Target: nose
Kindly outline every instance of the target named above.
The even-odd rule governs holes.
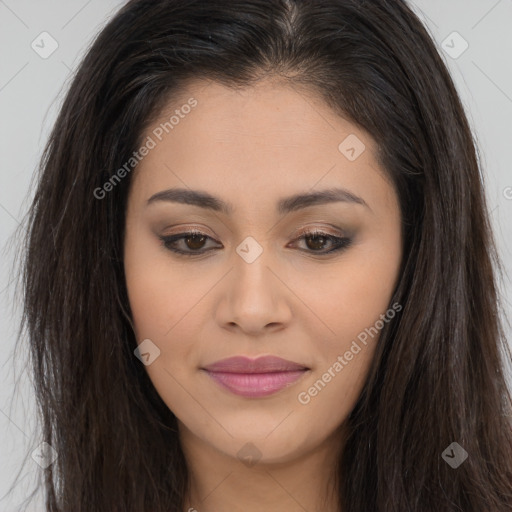
[[[283,281],[285,281],[276,268],[271,268],[263,254],[250,264],[237,256],[234,262],[234,268],[226,277],[225,281],[219,292],[222,296],[216,312],[216,320],[221,327],[230,330],[238,329],[249,335],[255,336],[267,334],[284,328],[290,323],[292,312],[290,301],[293,294]]]

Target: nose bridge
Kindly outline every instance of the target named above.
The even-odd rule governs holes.
[[[233,291],[236,295],[238,305],[245,305],[252,309],[259,307],[269,307],[264,304],[273,301],[274,291],[271,281],[272,275],[269,268],[269,257],[268,248],[264,248],[253,236],[247,236],[236,248],[235,264],[233,280],[234,287]]]
[[[275,270],[272,270],[272,259],[267,249],[262,246],[254,237],[248,235],[236,248],[236,253],[233,257],[233,263],[234,267],[228,280],[227,286],[223,291],[225,295],[222,301],[223,306],[218,310],[219,322],[232,325],[236,324],[243,330],[256,332],[268,325],[281,324],[289,320],[289,312],[283,292],[284,288],[274,274]]]

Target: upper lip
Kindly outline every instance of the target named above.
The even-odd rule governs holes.
[[[237,373],[263,373],[282,372],[304,370],[309,369],[301,364],[297,363],[274,356],[263,356],[256,359],[252,359],[244,356],[236,356],[231,358],[223,359],[204,367],[205,370],[212,372]]]

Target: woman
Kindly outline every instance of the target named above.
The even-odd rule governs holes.
[[[58,456],[44,469],[48,511],[320,510],[325,511],[504,511],[512,508],[512,457],[511,401],[502,370],[510,357],[500,326],[495,274],[497,261],[472,134],[449,73],[421,23],[403,0],[228,1],[132,0],[108,23],[89,50],[72,83],[45,152],[29,222],[23,278],[26,328],[30,341],[45,440]]]

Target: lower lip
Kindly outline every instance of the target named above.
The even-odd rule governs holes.
[[[271,395],[293,384],[305,374],[307,370],[301,370],[299,371],[293,371],[269,373],[251,374],[216,372],[205,371],[207,374],[220,385],[237,395],[253,398],[257,398]]]

